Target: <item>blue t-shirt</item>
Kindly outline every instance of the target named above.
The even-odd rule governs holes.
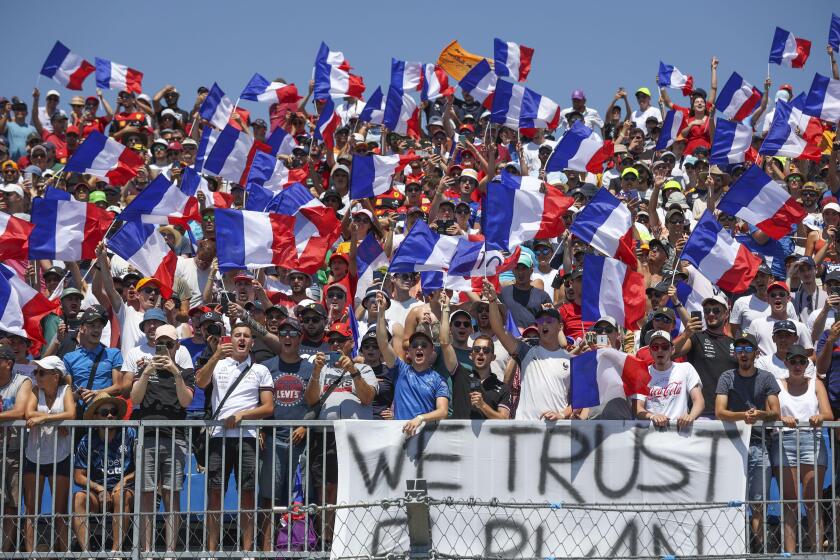
[[[91,430],[90,445],[88,434],[84,435],[78,445],[75,457],[74,468],[86,470],[89,479],[96,484],[104,485],[110,490],[125,476],[135,471],[135,461],[134,456],[137,434],[134,428],[129,427],[121,430],[117,429],[113,438],[107,442],[107,458],[105,440],[100,438],[98,429]],[[107,470],[105,466],[107,462]]]
[[[100,344],[92,350],[88,350],[80,346],[75,350],[66,354],[63,359],[67,372],[71,375],[74,387],[79,388],[87,388],[88,382],[93,364],[100,352],[104,350],[93,379],[91,390],[99,390],[109,387],[113,384],[112,369],[122,370],[123,358],[119,348],[107,348]]]
[[[192,359],[194,365],[197,361],[197,360],[207,347],[207,343],[196,343],[190,338],[179,339],[179,344],[187,349]],[[194,388],[194,397],[187,409],[188,412],[192,412],[203,411],[205,406],[205,395],[204,390],[196,386]]]
[[[26,139],[32,134],[38,134],[36,128],[29,124],[22,126],[17,124],[13,121],[7,122],[5,135],[8,141],[10,159],[15,161],[27,154],[26,147]]]
[[[450,398],[450,393],[446,381],[442,375],[433,369],[429,369],[419,373],[410,365],[398,358],[393,369],[395,377],[394,398],[394,418],[398,420],[410,420],[421,414],[426,414],[436,409],[436,398],[441,397]]]

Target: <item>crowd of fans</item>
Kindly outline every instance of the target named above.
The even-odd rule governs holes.
[[[823,485],[827,454],[820,424],[840,417],[840,290],[838,146],[834,123],[824,123],[820,162],[773,157],[725,168],[708,163],[715,112],[717,59],[711,61],[711,90],[693,89],[684,108],[672,102],[666,90],[619,90],[602,116],[576,88],[557,130],[513,130],[488,124],[489,112],[466,93],[422,104],[425,124],[421,138],[409,138],[357,120],[364,103],[347,97],[337,108],[343,119],[331,151],[311,136],[319,105],[306,99],[270,105],[267,120],[233,115],[240,128],[260,140],[281,126],[298,140],[285,165],[306,171],[305,186],[341,219],[342,235],[317,273],[275,268],[218,272],[214,210],[200,194],[201,222],[159,228],[179,257],[172,297],[162,298],[160,280],[143,276],[101,242],[91,262],[7,261],[6,265],[61,306],[41,322],[45,344],[36,344],[21,332],[0,333],[0,421],[26,419],[27,431],[4,431],[4,551],[15,546],[14,531],[23,530],[25,551],[35,549],[34,518],[15,524],[20,502],[34,516],[46,478],[50,480],[58,522],[70,519],[77,546],[89,547],[88,512],[131,512],[138,491],[142,512],[155,511],[160,495],[165,512],[177,511],[191,449],[203,451],[198,461],[208,474],[208,510],[219,510],[230,471],[235,472],[241,507],[242,548],[271,550],[270,515],[244,513],[290,502],[288,480],[309,445],[311,482],[330,504],[336,497],[337,470],[334,437],[308,437],[305,428],[274,430],[270,437],[239,425],[245,419],[373,419],[400,422],[409,436],[429,422],[448,419],[642,419],[683,429],[702,419],[754,422],[782,420],[786,427],[767,435],[754,428],[749,450],[748,501],[762,501],[774,476],[784,480],[785,498],[814,496]],[[33,200],[51,186],[116,214],[160,173],[178,181],[182,169],[194,165],[202,129],[211,125],[196,114],[209,90],[202,87],[191,105],[169,84],[152,96],[120,90],[112,107],[103,91],[87,97],[34,90],[29,100],[0,98],[0,211],[27,219]],[[390,258],[417,219],[444,236],[481,235],[483,196],[501,171],[537,177],[576,200],[562,218],[568,226],[600,188],[616,193],[633,213],[638,270],[645,277],[649,310],[638,331],[627,330],[612,317],[582,321],[582,260],[592,249],[569,233],[524,244],[515,269],[466,292],[424,289],[420,274],[375,272],[373,287],[358,293],[357,245],[371,232]],[[750,165],[759,165],[805,207],[810,215],[778,242],[731,215],[716,212],[717,219],[765,260],[746,294],[719,293],[702,302],[702,316],[687,313],[676,294],[675,281],[690,281],[698,272],[678,257],[695,222]],[[608,346],[635,355],[650,365],[650,394],[574,410],[569,399],[570,357]],[[146,157],[147,164],[125,187],[110,186],[103,178],[63,172],[61,167],[92,131],[101,131]],[[615,142],[614,154],[598,174],[575,171],[545,173],[545,165],[556,143],[576,120]],[[390,192],[372,199],[349,200],[349,182],[353,154],[419,155],[396,175]],[[213,419],[225,424],[210,429],[206,450],[194,431],[176,427],[146,431],[142,457],[134,457],[136,431],[103,426],[74,434],[54,424],[62,419],[115,420],[123,418],[158,420]],[[790,100],[795,93],[789,84],[776,88],[766,80],[760,109],[750,118],[756,148],[769,128],[774,100]],[[654,151],[666,109],[683,110],[688,126],[667,151]],[[232,208],[242,208],[247,187],[209,176],[211,189],[226,196]],[[220,548],[220,516],[208,515],[206,551]],[[166,550],[178,549],[179,516],[168,517],[165,534]],[[785,549],[796,549],[795,507],[786,518]],[[127,517],[115,516],[112,549],[123,547]],[[822,543],[811,507],[807,539],[812,547]],[[752,507],[753,538],[761,540],[762,510]],[[143,548],[154,547],[149,520],[140,528]],[[67,549],[67,529],[56,526],[56,550]],[[135,464],[143,460],[142,480],[134,480]],[[329,522],[321,540],[332,539]]]

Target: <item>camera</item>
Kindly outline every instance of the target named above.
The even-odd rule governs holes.
[[[470,393],[475,392],[482,392],[482,385],[480,380],[476,379],[470,379],[469,384],[469,391]]]
[[[207,335],[212,336],[219,337],[223,335],[224,329],[223,325],[219,323],[213,322],[206,326],[205,328]]]
[[[454,220],[437,220],[436,222],[438,234],[445,235],[447,229],[455,224]]]

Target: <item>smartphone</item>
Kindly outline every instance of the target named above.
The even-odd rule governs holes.
[[[586,344],[590,346],[594,346],[597,342],[597,337],[595,333],[593,332],[586,332],[584,336]]]
[[[229,336],[221,336],[219,340],[220,344],[226,344],[231,343],[231,337]]]
[[[608,336],[603,334],[598,334],[600,335],[596,335],[596,344],[599,346],[609,346],[609,340]]]
[[[157,343],[155,346],[155,355],[158,356],[164,356],[168,355],[168,351],[167,347],[165,343]]]
[[[470,379],[469,386],[469,391],[470,393],[475,392],[482,392],[482,385],[480,380],[474,379]]]
[[[328,355],[328,363],[327,365],[331,366],[335,366],[340,358],[341,357],[341,353],[336,351],[331,351]]]
[[[703,320],[703,316],[702,311],[692,311],[690,314],[691,319],[698,319],[701,321]]]

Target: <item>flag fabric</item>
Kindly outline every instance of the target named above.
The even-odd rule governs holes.
[[[283,161],[278,159],[274,156],[263,152],[255,152],[245,184],[248,187],[256,185],[274,192],[280,191],[284,186],[296,182],[305,181],[308,175],[306,168],[300,168],[291,170],[287,168]]]
[[[744,80],[737,72],[734,71],[721,90],[715,102],[715,108],[728,119],[736,121],[740,121],[752,114],[760,102],[762,95],[759,90]]]
[[[597,193],[583,209],[577,215],[570,229],[571,233],[607,256],[618,259],[632,266],[636,267],[637,261],[633,248],[633,217],[628,207],[606,189],[599,189]]]
[[[420,91],[422,87],[423,73],[423,64],[418,62],[410,62],[399,60],[392,58],[391,67],[391,77],[390,86],[406,91],[413,90]]]
[[[143,73],[139,71],[106,59],[95,57],[96,73],[96,79],[97,87],[104,89],[112,89],[129,91],[137,94],[142,93],[142,85]]]
[[[221,131],[212,127],[204,127],[199,143],[194,164],[192,168],[198,172],[201,172],[207,155],[212,149]]]
[[[589,408],[604,405],[616,399],[623,401],[636,395],[648,396],[649,390],[650,374],[645,361],[612,348],[603,348],[584,353],[571,359],[570,364],[570,404],[573,409]]]
[[[819,147],[821,143],[824,130],[825,130],[819,118],[805,114],[804,110],[806,99],[806,93],[801,93],[790,102],[791,106],[791,112],[788,121],[794,130],[797,130],[798,135],[805,139],[808,144]]]
[[[493,95],[496,87],[497,77],[486,60],[482,60],[468,71],[459,82],[462,91],[469,94],[486,108],[491,111],[493,102]]]
[[[86,77],[95,71],[95,67],[82,57],[72,52],[60,42],[56,41],[41,69],[40,74],[52,79],[67,89],[74,90],[81,90]]]
[[[811,87],[804,102],[804,106],[802,110],[804,114],[815,117],[828,122],[834,123],[840,120],[840,80],[835,80],[816,73],[812,82]]]
[[[391,273],[409,272],[442,271],[448,268],[456,251],[460,237],[440,235],[432,231],[424,221],[417,220],[393,255],[389,269]]]
[[[359,327],[353,303],[348,303],[347,311],[348,319],[348,324],[351,331],[351,335],[353,342],[353,346],[350,351],[350,357],[355,359],[358,355],[360,346],[361,336],[359,332]],[[302,501],[298,503],[302,503]]]
[[[378,196],[386,193],[390,190],[394,173],[400,161],[399,154],[385,156],[375,155],[353,155],[350,180],[350,198],[356,200]]]
[[[278,125],[266,140],[266,144],[270,145],[272,155],[291,155],[294,149],[298,144],[293,135]]]
[[[720,290],[713,285],[708,279],[701,274],[691,265],[685,265],[689,276],[688,281],[676,280],[675,285],[677,298],[689,313],[696,311],[702,311],[702,302],[711,297],[720,294]],[[668,306],[673,307],[669,298]],[[675,313],[678,317],[679,313]]]
[[[658,86],[674,89],[680,89],[685,96],[689,96],[693,89],[694,81],[692,76],[684,74],[674,66],[666,64],[660,61],[657,79]]]
[[[322,140],[328,149],[333,149],[335,144],[334,135],[341,122],[341,117],[335,110],[335,106],[332,98],[328,98],[321,108],[321,112],[315,128],[314,135],[315,139]]]
[[[383,248],[372,233],[368,233],[366,237],[358,244],[356,252],[357,279],[356,288],[356,293],[363,294],[374,284],[374,271],[388,268],[389,262],[386,254]]]
[[[670,109],[667,113],[664,118],[661,130],[655,148],[658,151],[665,150],[672,145],[684,128],[685,120],[685,114],[681,111],[674,109]]]
[[[560,107],[550,99],[541,95],[526,87],[504,80],[498,80],[493,98],[490,121],[513,129],[526,128],[556,128],[559,123]]]
[[[130,221],[124,223],[120,229],[107,241],[108,248],[131,264],[144,276],[155,278],[161,282],[161,294],[167,300],[171,295],[177,261],[177,256],[168,245],[155,224],[148,224],[137,221]]]
[[[197,197],[199,193],[203,193],[205,199],[204,204],[205,208],[229,208],[233,202],[233,197],[230,193],[226,193],[210,190],[208,182],[206,178],[193,170],[189,168],[183,168],[180,186],[180,190],[189,197]]]
[[[227,125],[233,112],[234,105],[221,89],[215,81],[199,109],[199,115],[218,129],[224,129]]]
[[[0,263],[0,330],[32,340],[42,344],[45,343],[41,326],[41,321],[45,316],[59,308],[59,302],[50,300],[25,282],[10,268]],[[35,354],[38,349],[33,347],[29,350]]]
[[[95,258],[95,248],[104,237],[114,219],[113,214],[92,204],[73,200],[68,201],[42,198],[36,198],[32,201],[31,220],[34,227],[29,238],[29,259],[41,259],[75,261]]]
[[[4,212],[0,212],[0,260],[19,259],[25,260],[29,259],[29,238],[31,233],[35,226],[31,223],[27,221]]]
[[[243,99],[265,103],[294,103],[302,99],[295,85],[281,82],[270,82],[259,73],[255,73],[240,94],[240,98]]]
[[[137,175],[139,168],[145,165],[145,160],[141,155],[98,131],[91,131],[83,142],[68,160],[64,168],[64,172],[75,172],[92,175],[104,179],[109,185],[122,186]]]
[[[546,172],[571,170],[578,171],[587,171],[593,173],[601,173],[603,169],[603,164],[613,153],[613,141],[604,142],[599,135],[580,121],[576,121],[572,127],[566,132],[556,146],[546,164]]]
[[[715,122],[715,130],[709,157],[710,164],[724,165],[741,163],[748,159],[755,160],[755,155],[751,145],[753,134],[752,127],[744,124],[720,118]],[[752,150],[752,152],[748,158],[748,153]]]
[[[794,68],[802,68],[807,60],[810,52],[811,45],[811,41],[795,37],[789,32],[779,27],[776,27],[771,46],[768,62],[781,65],[785,65]]]
[[[448,74],[456,80],[460,81],[475,65],[482,61],[490,62],[489,59],[474,54],[464,50],[457,40],[452,40],[441,52],[438,58],[437,64]]]
[[[626,264],[615,259],[590,254],[586,254],[584,258],[582,282],[584,287],[581,308],[582,321],[597,321],[600,317],[609,316],[628,329],[637,330],[639,321],[645,316],[647,299],[646,300],[644,276],[632,269]]]
[[[782,185],[773,180],[758,165],[752,165],[735,182],[719,201],[717,207],[722,211],[742,219],[777,240],[790,233],[792,226],[802,221],[809,213],[794,199]]]
[[[359,121],[374,124],[382,124],[384,117],[384,99],[381,87],[377,87],[370,96],[364,107],[359,115]]]
[[[416,102],[411,95],[393,86],[390,86],[388,92],[383,113],[383,120],[382,124],[388,129],[402,135],[406,135],[416,139],[420,139],[419,114],[419,108]]]
[[[743,245],[737,242],[717,221],[708,209],[697,222],[682,251],[681,258],[695,266],[699,272],[724,291],[735,293],[745,291],[750,285],[758,270],[762,260],[753,254]]]
[[[119,215],[120,221],[139,220],[149,223],[165,224],[172,223],[184,223],[190,219],[199,220],[197,202],[194,197],[186,194],[162,173],[137,194]]]
[[[441,97],[452,95],[454,88],[449,85],[448,77],[444,70],[439,66],[434,64],[423,64],[423,77],[421,91],[421,101],[432,101]]]
[[[484,241],[471,241],[462,239],[457,247],[447,271],[447,275],[462,277],[482,277],[495,276],[503,272],[513,269],[517,264],[522,250],[518,245],[510,255],[505,256],[501,250],[488,248]]]
[[[362,78],[349,72],[351,68],[343,53],[336,51],[330,51],[328,46],[323,41],[316,56],[313,75],[314,83],[314,99],[319,100],[324,100],[334,96],[343,97],[347,96],[361,99],[365,86]]]
[[[534,49],[516,43],[504,41],[498,38],[494,38],[494,70],[496,74],[501,77],[510,77],[515,80],[521,82],[526,80],[531,68],[531,64],[534,52]]]
[[[231,125],[227,125],[218,136],[212,148],[206,157],[203,168],[207,172],[241,185],[245,185],[252,160],[257,152],[271,152],[271,147],[260,142],[256,142],[251,136]]]
[[[216,237],[226,242],[218,245],[217,252],[219,270],[223,271],[253,267],[279,266],[291,269],[295,268],[296,255],[293,230],[295,221],[293,217],[275,213],[267,213],[229,209],[216,209],[215,214]]]
[[[559,236],[565,228],[562,216],[574,202],[573,198],[566,195],[559,189],[547,185],[535,177],[511,175],[502,170],[501,181],[488,188],[484,204],[484,221],[482,228],[488,247],[492,249],[510,250],[527,241],[535,239],[547,239]]]
[[[799,135],[791,123],[791,114],[793,109],[791,104],[782,100],[778,100],[771,125],[759,150],[760,155],[771,156],[780,156],[807,159],[818,161],[822,155],[819,147],[811,144]]]
[[[832,13],[828,37],[828,44],[836,53],[840,48],[840,16]]]

